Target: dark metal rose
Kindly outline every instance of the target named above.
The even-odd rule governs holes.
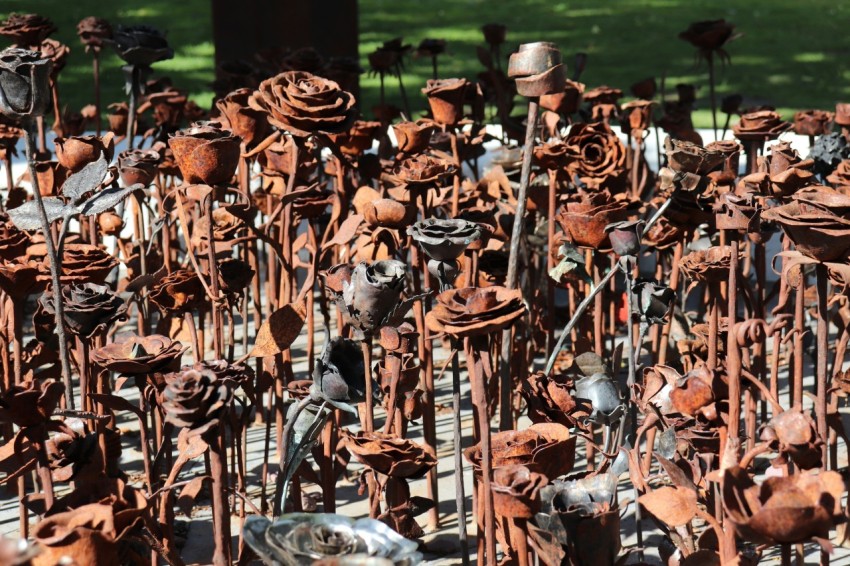
[[[63,285],[61,290],[64,309],[64,322],[67,328],[72,334],[85,338],[90,338],[95,334],[105,330],[117,321],[126,318],[127,304],[106,286],[91,283],[75,284]],[[45,292],[38,299],[39,307],[48,314],[55,315],[54,298],[52,293]]]
[[[146,25],[134,25],[132,26],[118,26],[114,33],[112,38],[105,41],[113,47],[120,58],[130,65],[147,67],[156,62],[173,58],[174,53],[162,32],[156,28]]]
[[[326,134],[343,132],[348,129],[356,118],[355,101],[353,95],[341,89],[337,83],[305,72],[297,71],[288,71],[263,81],[248,102],[252,108],[266,112],[271,124],[296,136],[305,137],[320,133]]]
[[[485,42],[492,46],[498,46],[505,42],[507,28],[504,24],[494,23],[490,23],[482,25],[481,30],[484,36]]]
[[[526,314],[526,307],[523,301],[521,289],[511,290],[503,287],[493,286],[484,288],[470,287],[458,289],[450,289],[437,296],[437,304],[426,316],[426,324],[433,332],[444,332],[456,337],[464,337],[494,333],[512,324],[518,318]]]
[[[623,256],[636,256],[640,251],[642,234],[645,223],[643,220],[633,220],[629,221],[623,221],[610,224],[605,227],[605,231],[609,237],[613,251],[618,255]]]
[[[121,152],[118,156],[117,163],[122,180],[126,185],[141,184],[148,187],[153,181],[157,172],[158,166],[162,159],[161,154],[152,149],[133,149]]]
[[[31,380],[18,385],[13,385],[0,394],[0,422],[12,423],[22,428],[44,424],[51,417],[64,393],[65,388],[63,384],[52,380],[41,381]]]
[[[32,47],[40,44],[51,34],[57,31],[57,28],[51,20],[45,17],[35,14],[23,14],[11,13],[0,25],[0,36],[4,37],[10,40],[13,44],[25,47]]]
[[[31,243],[31,239],[27,233],[18,229],[12,222],[8,221],[8,217],[5,217],[0,225],[0,258],[7,260],[12,260],[24,255],[24,253]]]
[[[166,386],[162,394],[161,405],[165,415],[165,421],[179,427],[185,427],[193,435],[202,434],[209,430],[215,430],[221,416],[232,400],[233,393],[230,385],[224,380],[219,379],[214,372],[208,369],[199,370],[190,369],[165,375]]]
[[[226,183],[231,180],[238,164],[240,153],[240,139],[230,131],[220,129],[216,123],[209,122],[197,124],[170,137],[169,143],[185,183],[200,183],[211,185]]]
[[[648,324],[661,324],[665,322],[672,308],[676,298],[676,292],[670,287],[651,280],[636,280],[632,286],[632,291],[634,298],[634,313],[640,315]]]
[[[18,119],[29,116],[33,117],[42,116],[47,110],[50,104],[50,76],[52,68],[52,61],[47,57],[43,57],[40,53],[18,48],[8,48],[0,52],[0,113],[9,118]]]
[[[734,25],[722,19],[717,20],[711,20],[694,22],[684,31],[679,34],[680,39],[684,40],[690,43],[701,52],[708,53],[715,51],[721,50],[726,43],[735,37],[733,37],[735,27]]]
[[[165,336],[155,334],[143,337],[132,336],[121,342],[115,342],[102,347],[92,352],[91,357],[92,361],[101,367],[115,372],[132,375],[139,375],[167,371],[174,371],[185,349],[180,342],[176,342]]]
[[[442,219],[430,218],[418,222],[408,228],[407,232],[422,248],[429,257],[441,261],[447,261],[457,259],[471,243],[479,239],[481,234],[480,228],[476,223],[460,219]]]
[[[313,382],[310,388],[310,394],[317,402],[326,402],[338,408],[355,413],[354,404],[365,402],[366,378],[361,350],[357,342],[341,337],[336,337],[327,342],[324,346],[321,355],[316,361],[313,373]]]
[[[112,39],[113,31],[111,24],[107,20],[97,17],[92,16],[82,19],[77,25],[77,33],[87,50],[92,49],[98,50],[103,46],[104,40]]]
[[[401,262],[394,260],[383,260],[369,264],[361,261],[352,271],[350,283],[343,286],[342,300],[344,304],[343,310],[347,319],[356,328],[366,334],[370,334],[378,330],[388,316],[399,304],[406,276],[406,266]]]

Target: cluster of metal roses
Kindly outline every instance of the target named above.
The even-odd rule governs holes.
[[[303,51],[278,59],[278,73],[252,85],[253,74],[232,73],[206,122],[164,80],[148,81],[153,65],[172,53],[161,33],[149,27],[80,26],[82,40],[114,45],[125,61],[129,101],[109,127],[130,146],[113,160],[113,135],[65,135],[46,148],[43,121],[58,93],[56,64],[42,47],[54,27],[45,17],[15,14],[0,26],[20,46],[0,51],[0,103],[7,157],[23,135],[27,152],[29,193],[11,181],[0,237],[0,356],[2,362],[0,482],[18,488],[21,541],[3,540],[1,561],[18,564],[164,562],[182,565],[176,511],[191,516],[196,499],[210,495],[216,566],[259,558],[270,564],[419,564],[420,514],[437,529],[437,380],[450,368],[457,532],[462,562],[470,561],[467,522],[476,523],[479,563],[610,564],[635,556],[642,562],[649,518],[666,564],[756,562],[775,547],[786,564],[809,543],[820,543],[824,561],[844,517],[838,438],[847,439],[837,406],[850,387],[842,367],[848,339],[850,111],[799,113],[793,126],[770,109],[744,113],[729,139],[702,146],[691,128],[669,129],[662,168],[650,169],[643,142],[655,121],[651,97],[619,106],[617,89],[585,90],[552,43],[523,44],[502,67],[503,26],[486,26],[483,80],[434,79],[425,86],[429,115],[416,121],[359,121],[354,97],[335,81],[292,66],[330,69]],[[353,457],[363,466],[359,481],[370,517],[336,516],[337,488]],[[682,34],[710,64],[733,36],[732,25],[719,21],[697,23]],[[502,125],[503,142],[482,172],[487,106]],[[249,472],[248,428],[263,429],[260,477]],[[779,136],[792,128],[811,137],[810,158],[804,159]],[[638,544],[622,552],[620,516],[632,512]],[[130,478],[122,468],[122,448],[140,451],[143,472]],[[525,136],[509,114],[518,94],[528,101]],[[689,122],[688,88],[665,114]],[[293,344],[303,336],[307,372],[296,371]],[[473,511],[466,510],[464,467],[473,469]],[[428,497],[412,496],[410,481],[425,477]],[[467,391],[474,409],[471,432],[462,419]],[[321,491],[322,513],[304,512],[317,505],[304,487]],[[238,550],[231,548],[232,517],[240,522]],[[138,436],[121,433],[126,420],[137,421]],[[621,482],[633,489],[633,502],[620,500]],[[326,335],[317,349],[317,321]],[[772,285],[768,264],[782,275]],[[140,125],[152,109],[153,127]]]

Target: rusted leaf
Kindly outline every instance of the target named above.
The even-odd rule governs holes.
[[[144,418],[143,412],[137,407],[124,398],[116,395],[102,394],[97,394],[93,393],[88,395],[92,400],[103,405],[107,408],[114,411],[127,411],[131,412],[141,419]]]
[[[639,498],[639,503],[650,513],[663,523],[671,527],[676,527],[685,525],[691,521],[697,512],[697,495],[693,490],[680,487],[671,487],[665,486],[648,493]]]
[[[348,217],[340,226],[337,232],[331,240],[325,243],[322,247],[323,250],[331,247],[335,245],[345,245],[352,239],[363,220],[363,216],[356,214]]]
[[[273,313],[263,323],[258,331],[254,346],[248,357],[263,357],[275,355],[290,347],[300,333],[306,318],[306,308],[304,304],[287,304]]]
[[[190,517],[197,498],[203,487],[204,482],[209,479],[209,476],[199,476],[194,478],[182,488],[176,502],[182,513],[188,517]]]
[[[201,437],[201,435],[189,435],[186,429],[182,429],[178,436],[178,449],[180,453],[180,458],[186,460],[190,460],[199,456],[207,450],[208,445]]]

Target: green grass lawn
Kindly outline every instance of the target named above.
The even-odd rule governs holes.
[[[692,20],[724,18],[735,23],[743,36],[727,46],[733,63],[718,73],[718,95],[740,91],[750,103],[773,104],[788,118],[797,109],[816,107],[830,110],[837,101],[850,101],[850,35],[845,31],[850,20],[850,4],[828,0],[747,0],[585,0],[566,2],[547,0],[360,0],[361,56],[366,67],[365,56],[385,40],[400,35],[415,46],[424,37],[446,38],[450,53],[441,59],[441,75],[474,77],[480,69],[474,48],[484,43],[479,28],[483,23],[498,22],[508,24],[508,50],[523,42],[546,40],[558,43],[569,65],[575,52],[584,51],[590,56],[582,81],[590,87],[605,83],[628,90],[629,84],[646,77],[666,75],[668,92],[681,81],[700,85],[701,106],[708,107],[707,68],[696,66],[692,48],[676,37]],[[208,105],[211,98],[209,84],[213,76],[209,0],[124,0],[109,3],[98,0],[5,0],[0,17],[11,11],[41,13],[52,18],[59,27],[57,38],[73,47],[68,66],[62,73],[60,87],[64,103],[77,110],[90,100],[90,61],[76,36],[76,21],[95,14],[115,22],[135,23],[148,22],[167,31],[177,57],[154,67],[159,73],[168,74],[201,105]],[[425,105],[419,89],[430,76],[429,60],[409,60],[406,65],[405,84],[415,108]],[[120,61],[109,53],[104,61],[104,103],[122,99]],[[378,99],[378,78],[363,75],[362,108],[371,108]],[[710,126],[709,114],[704,109],[696,113],[697,126]],[[391,78],[387,88],[392,101],[398,102],[396,84]]]

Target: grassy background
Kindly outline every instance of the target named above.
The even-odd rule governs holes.
[[[582,81],[591,87],[604,83],[624,89],[641,78],[666,74],[669,93],[677,82],[691,82],[700,86],[698,105],[708,107],[707,68],[696,66],[692,47],[676,37],[692,20],[724,18],[735,23],[743,36],[727,46],[733,63],[718,72],[718,95],[741,92],[750,104],[773,104],[789,118],[794,110],[813,107],[831,109],[837,101],[850,101],[850,35],[845,31],[850,20],[850,4],[828,0],[747,0],[579,0],[573,1],[525,0],[360,0],[361,59],[367,68],[365,56],[384,41],[400,34],[414,46],[425,37],[446,38],[450,54],[441,58],[441,76],[473,76],[481,70],[474,48],[484,43],[479,27],[488,21],[508,24],[506,55],[519,43],[542,40],[557,42],[570,65],[574,52],[585,51],[590,57]],[[151,23],[166,31],[176,54],[175,59],[155,65],[157,72],[169,75],[203,107],[212,100],[209,85],[213,77],[210,11],[208,0],[120,0],[113,2],[94,0],[4,0],[0,18],[13,11],[40,13],[53,19],[60,31],[54,36],[72,47],[67,68],[61,73],[60,88],[63,103],[77,110],[91,99],[91,63],[76,35],[76,22],[93,14],[121,23]],[[408,60],[404,80],[414,108],[425,106],[419,89],[430,75],[429,60]],[[104,104],[123,99],[119,59],[106,51],[103,66]],[[362,76],[362,108],[371,108],[378,99],[378,78]],[[700,109],[694,116],[698,126],[710,126],[709,112]],[[392,101],[398,102],[396,83],[390,78],[387,88]]]

